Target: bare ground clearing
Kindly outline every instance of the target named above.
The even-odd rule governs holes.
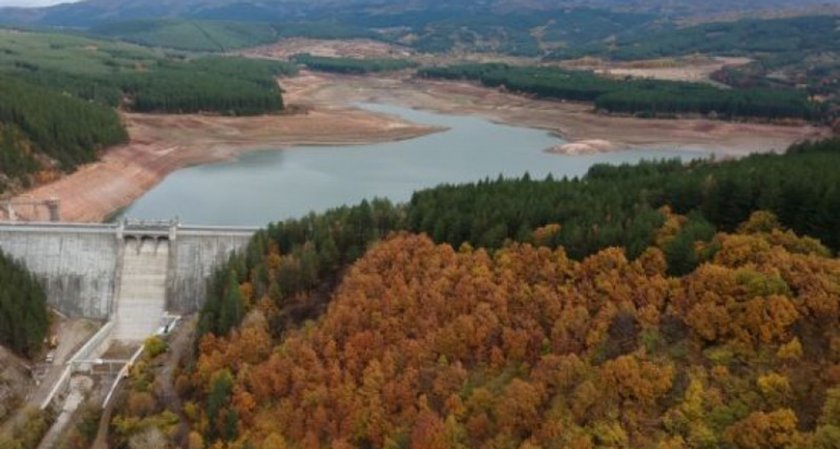
[[[239,54],[251,57],[275,59],[287,59],[297,54],[308,53],[316,56],[335,57],[370,58],[405,58],[415,53],[409,48],[368,39],[329,40],[302,38],[287,38],[276,43],[240,51]]]
[[[675,81],[700,82],[713,82],[710,75],[725,67],[740,66],[752,62],[750,58],[691,56],[680,58],[669,58],[623,62],[614,62],[593,58],[587,58],[560,63],[559,65],[566,68],[590,70],[607,76],[645,78]]]
[[[287,60],[297,54],[308,53],[316,56],[358,58],[366,59],[375,58],[393,58],[410,59],[425,65],[440,65],[470,62],[478,63],[499,62],[515,65],[531,65],[540,63],[538,58],[489,53],[459,52],[454,52],[450,54],[439,54],[419,53],[410,47],[368,39],[331,40],[303,38],[288,38],[275,43],[250,49],[240,50],[234,53],[242,56],[267,59]]]

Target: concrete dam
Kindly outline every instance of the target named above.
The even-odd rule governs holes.
[[[49,306],[69,317],[94,319],[104,323],[73,355],[59,360],[46,359],[32,395],[27,399],[28,405],[46,409],[52,407],[58,417],[37,448],[44,449],[53,447],[79,405],[98,388],[102,397],[101,407],[105,408],[116,394],[121,380],[129,376],[130,368],[144,352],[146,339],[153,335],[166,334],[176,326],[182,315],[198,310],[206,297],[207,278],[235,252],[246,247],[257,228],[231,227],[185,226],[175,222],[124,221],[116,224],[96,224],[0,222],[0,250],[8,256],[23,262],[44,286]]]
[[[21,223],[0,223],[0,249],[9,256],[23,262],[43,282],[50,306],[70,317],[85,317],[115,322],[115,338],[138,341],[153,333],[164,311],[181,314],[197,311],[206,296],[206,278],[234,252],[245,247],[258,228],[187,226],[174,222],[138,222],[126,221],[115,224]]]

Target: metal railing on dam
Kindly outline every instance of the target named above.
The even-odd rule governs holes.
[[[259,227],[237,227],[184,225],[174,221],[124,221],[112,224],[86,224],[51,222],[0,222],[0,248],[5,254],[23,262],[43,282],[51,306],[68,315],[104,319],[108,319],[114,314],[123,271],[124,251],[141,249],[145,241],[154,241],[156,245],[166,245],[166,256],[149,259],[165,265],[165,310],[185,314],[200,308],[205,296],[206,280],[218,265],[225,262],[232,253],[244,248]]]

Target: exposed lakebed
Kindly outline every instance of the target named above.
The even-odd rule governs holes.
[[[534,178],[573,176],[583,175],[592,165],[600,163],[632,163],[644,159],[679,158],[690,159],[708,154],[700,149],[695,151],[631,150],[585,155],[560,155],[548,153],[544,150],[565,142],[545,131],[499,124],[475,117],[440,114],[383,104],[360,104],[362,108],[376,112],[396,115],[415,123],[446,127],[446,131],[410,140],[369,145],[308,147],[250,152],[232,161],[196,166],[176,171],[125,210],[123,216],[138,219],[164,219],[178,217],[182,222],[212,225],[263,225],[275,221],[377,197],[385,197],[397,202],[407,201],[414,191],[446,183],[464,183],[501,175],[508,177],[520,176],[527,172]]]

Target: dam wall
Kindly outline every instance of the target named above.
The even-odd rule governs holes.
[[[167,298],[167,310],[181,314],[197,310],[202,306],[206,295],[207,279],[217,267],[226,262],[232,253],[245,248],[256,230],[243,228],[192,227],[178,231],[170,261],[170,271]]]
[[[114,293],[118,258],[121,246],[113,229],[103,226],[42,224],[38,225],[0,225],[0,249],[8,256],[22,262],[42,281],[50,305],[66,315],[105,319],[109,316]]]
[[[0,223],[0,248],[6,255],[22,262],[40,279],[45,287],[49,304],[65,315],[107,320],[115,314],[123,274],[124,253],[152,244],[168,257],[154,257],[143,263],[160,264],[165,276],[165,310],[177,313],[188,313],[198,310],[205,300],[206,280],[216,267],[227,260],[232,253],[246,247],[257,228],[239,228],[196,226],[184,226],[171,222],[152,223],[86,224],[52,223]],[[131,265],[129,276],[139,268]],[[155,267],[141,268],[156,273]]]

